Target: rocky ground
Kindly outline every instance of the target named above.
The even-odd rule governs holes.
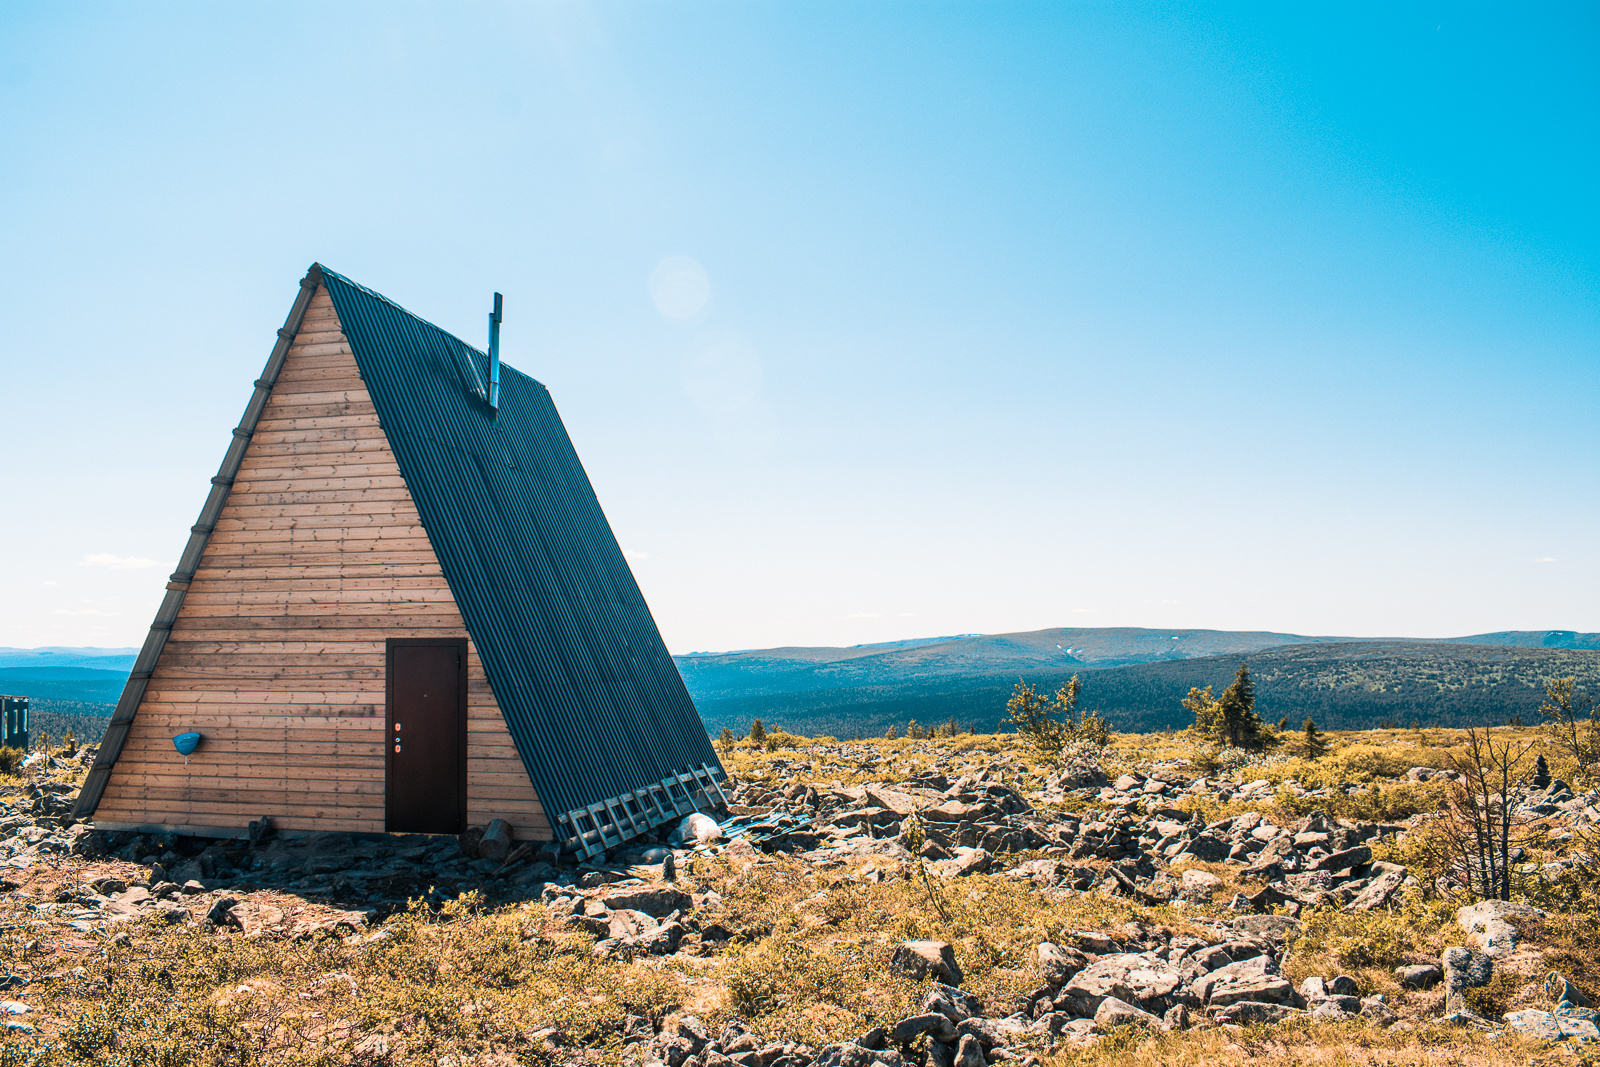
[[[1600,796],[1554,780],[1520,788],[1518,811],[1547,828],[1544,849],[1517,857],[1524,884],[1551,886],[1536,902],[1470,902],[1417,863],[1414,849],[1448,785],[1449,772],[1388,762],[1387,774],[1310,783],[1302,765],[1269,760],[1200,774],[1183,755],[1130,740],[1045,767],[1008,737],[932,742],[799,742],[730,750],[731,807],[587,865],[526,847],[502,855],[478,839],[274,834],[266,824],[236,842],[107,832],[64,819],[90,754],[35,759],[0,814],[6,1000],[0,1062],[521,1062],[611,1062],[672,1067],[982,1067],[1002,1063],[1316,1061],[1316,1050],[1366,1048],[1381,1062],[1526,1062],[1537,1057],[1588,1058],[1600,1049],[1586,931],[1560,892],[1581,892]]]

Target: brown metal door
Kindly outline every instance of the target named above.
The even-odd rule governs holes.
[[[391,639],[387,641],[386,829],[391,832],[458,833],[464,829],[466,771],[466,642],[447,639]]]

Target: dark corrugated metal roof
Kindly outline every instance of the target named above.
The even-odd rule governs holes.
[[[503,365],[499,413],[491,412],[485,399],[486,355],[365,288],[323,268],[322,274],[392,449],[485,668],[513,739],[549,817],[647,787],[675,773],[706,764],[721,774],[720,762],[686,688],[667,650],[546,389],[525,374]]]

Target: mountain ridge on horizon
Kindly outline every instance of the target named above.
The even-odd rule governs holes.
[[[1591,680],[1600,661],[1600,634],[1564,630],[1506,631],[1449,638],[1360,638],[1300,635],[1263,631],[1063,627],[1044,630],[836,648],[791,647],[676,656],[679,669],[709,727],[743,727],[758,716],[803,732],[879,731],[890,721],[943,721],[949,716],[986,726],[1002,718],[1007,694],[1020,677],[1048,690],[1081,672],[1089,706],[1111,711],[1124,728],[1161,728],[1176,723],[1176,707],[1189,685],[1224,684],[1243,656],[1255,660],[1260,689],[1293,715],[1314,714],[1324,725],[1409,716],[1432,720],[1482,716],[1486,709],[1505,707],[1512,714],[1533,714],[1543,674],[1558,669]]]
[[[1565,649],[1579,655],[1600,650],[1600,634],[1565,630],[1505,631],[1449,638],[1369,638],[1303,635],[1276,632],[1128,627],[1062,627],[997,634],[965,634],[843,646],[800,646],[681,654],[673,658],[703,717],[712,728],[776,714],[795,724],[873,723],[912,707],[966,718],[994,718],[1012,684],[1022,677],[1051,688],[1077,672],[1106,679],[1088,691],[1109,700],[1128,724],[1160,716],[1179,678],[1193,672],[1198,684],[1224,680],[1242,656],[1254,657],[1287,684],[1292,673],[1301,687],[1315,672],[1348,674],[1350,661],[1383,662],[1382,672],[1408,686],[1442,662],[1470,685],[1485,685],[1483,658],[1466,650],[1498,647],[1541,654]],[[108,716],[132,666],[135,649],[52,646],[34,649],[0,648],[0,691],[35,699],[103,706]],[[1335,709],[1321,711],[1346,720],[1359,715],[1363,703],[1376,709],[1381,700],[1348,689]],[[1192,672],[1180,666],[1198,660]]]
[[[782,683],[800,690],[866,684],[889,679],[920,678],[1002,670],[1093,670],[1144,663],[1254,652],[1273,647],[1367,643],[1497,645],[1528,648],[1600,649],[1600,634],[1564,630],[1506,631],[1447,638],[1382,638],[1303,635],[1268,631],[1231,631],[1187,628],[1101,627],[1058,627],[987,635],[975,634],[848,646],[786,646],[719,653],[689,653],[673,657],[696,699],[742,689],[757,675],[762,679],[761,689],[771,691]]]
[[[1515,647],[1553,647],[1600,648],[1600,634],[1568,630],[1512,630],[1451,637],[1416,637],[1397,634],[1352,636],[1326,635],[1305,635],[1265,630],[1219,630],[1190,627],[1164,628],[1130,627],[1049,627],[1031,631],[1007,631],[990,634],[977,632],[861,643],[852,645],[784,645],[761,648],[753,647],[718,651],[700,650],[674,654],[675,658],[691,658],[799,651],[826,651],[889,650],[977,638],[996,638],[1030,634],[1073,632],[1094,633],[1133,632],[1159,634],[1258,634],[1295,639],[1294,643],[1363,642],[1384,641],[1489,644],[1504,644]],[[1578,644],[1547,644],[1550,637],[1576,640]],[[0,649],[0,655],[9,650]]]

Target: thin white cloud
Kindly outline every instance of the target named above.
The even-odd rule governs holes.
[[[875,612],[855,612],[844,617],[848,619],[882,618],[881,613]]]
[[[903,612],[899,613],[898,617],[903,618],[913,618],[918,616],[918,613],[912,612]]]
[[[1534,560],[1535,563],[1553,563],[1559,561],[1554,557],[1541,557]]]
[[[140,557],[128,557],[118,556],[108,553],[97,553],[85,556],[80,562],[81,566],[102,567],[114,570],[124,570],[141,569],[160,566],[157,561]]]
[[[623,548],[622,551],[625,559],[632,561],[647,559],[652,558],[650,553],[642,551]]]
[[[48,587],[58,586],[59,582],[54,581],[50,580],[44,580],[41,584]]]

